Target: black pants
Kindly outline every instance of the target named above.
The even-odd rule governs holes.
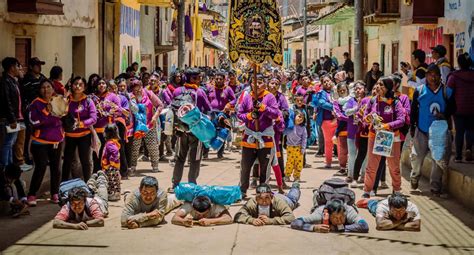
[[[50,173],[50,189],[51,195],[58,194],[59,190],[60,178],[60,172],[59,167],[62,149],[62,144],[59,144],[55,149],[55,146],[50,144],[38,144],[32,143],[31,148],[31,154],[32,154],[35,166],[30,186],[28,196],[35,196],[41,186],[47,166],[49,165]]]
[[[258,158],[260,172],[259,175],[260,184],[265,183],[267,178],[266,174],[267,172],[268,165],[270,161],[271,148],[256,149],[248,148],[243,147],[242,150],[241,171],[240,184],[241,192],[245,194],[249,186],[249,182],[250,174],[254,163]]]
[[[83,180],[88,181],[91,175],[91,170],[90,159],[92,151],[91,150],[91,133],[82,137],[75,138],[71,137],[66,137],[65,141],[64,158],[62,169],[62,181],[70,180],[71,170],[71,164],[75,155],[76,148],[78,149],[80,162],[81,161]],[[77,173],[72,173],[72,178],[80,178]]]
[[[202,149],[203,145],[195,136],[190,133],[184,133],[180,136],[179,136],[177,141],[178,145],[177,149],[178,151],[174,168],[173,175],[172,179],[173,187],[176,187],[181,181],[183,173],[184,167],[188,153],[189,151],[189,157],[190,167],[188,175],[188,182],[197,184],[197,179],[199,175],[200,169],[200,165],[202,154]]]
[[[101,143],[101,146],[99,150],[99,155],[98,155],[95,153],[93,153],[93,163],[94,167],[93,172],[95,173],[100,170],[102,169],[101,162],[103,151],[106,142],[105,140],[104,133],[97,133],[97,135]]]
[[[456,159],[462,159],[462,153],[464,144],[464,140],[466,140],[466,150],[471,150],[474,142],[474,121],[473,116],[458,116],[454,116],[455,127],[456,129],[455,139],[456,155]]]
[[[125,152],[127,163],[129,163],[131,162],[133,146],[134,141],[134,137],[133,136],[129,136],[131,137],[128,137],[128,142],[125,143]]]
[[[379,189],[378,188],[380,181],[385,182],[386,174],[386,157],[381,157],[381,158],[377,171],[373,189],[375,192]]]
[[[356,160],[354,166],[354,180],[356,180],[359,178],[360,174],[361,168],[365,159],[367,155],[368,145],[368,138],[366,137],[360,137],[359,140],[359,145]]]
[[[324,138],[321,125],[319,125],[318,128],[318,152],[316,153],[320,154],[324,154]]]
[[[126,142],[125,144],[126,136],[126,127],[120,122],[116,122],[116,124],[118,128],[120,140],[120,152],[119,150],[120,156],[120,175],[125,178],[128,174],[128,163],[126,153]]]

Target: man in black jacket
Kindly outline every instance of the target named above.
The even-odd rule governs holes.
[[[13,129],[17,128],[18,123],[21,119],[21,100],[18,87],[17,77],[20,75],[21,69],[19,61],[15,58],[7,57],[2,62],[2,66],[4,70],[0,83],[0,133],[2,133],[0,136],[1,151],[0,158],[0,168],[10,164],[13,162],[13,156],[12,147],[16,140],[18,132],[6,132],[6,127]]]

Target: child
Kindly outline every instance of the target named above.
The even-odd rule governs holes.
[[[121,146],[119,140],[118,129],[115,124],[110,124],[106,126],[104,133],[107,141],[104,147],[102,158],[101,160],[102,164],[102,169],[106,172],[108,179],[108,187],[109,201],[116,201],[120,200],[120,180],[121,178],[119,170],[120,168],[120,148]]]
[[[346,82],[342,82],[337,85],[337,99],[334,104],[334,110],[336,114],[337,122],[337,128],[335,134],[337,138],[337,149],[338,159],[340,166],[340,170],[334,175],[339,176],[345,176],[349,173],[347,171],[348,151],[347,138],[348,134],[347,129],[349,118],[346,112],[349,100],[352,98],[349,92],[348,86]]]
[[[11,213],[14,218],[18,217],[22,215],[29,214],[27,203],[27,200],[22,181],[21,182],[20,178],[22,171],[19,166],[13,165],[15,164],[11,164],[7,166],[1,172],[0,183],[2,190],[1,199],[4,200],[9,201],[11,209]]]
[[[294,182],[300,182],[300,174],[303,168],[303,156],[305,152],[307,140],[307,131],[305,125],[306,118],[304,113],[299,110],[295,110],[295,118],[294,122],[295,124],[293,129],[285,132],[287,140],[287,162],[285,172],[285,181],[290,181],[290,177],[293,173]]]

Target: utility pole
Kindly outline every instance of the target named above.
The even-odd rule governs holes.
[[[364,69],[363,71],[364,63],[364,33],[363,10],[363,0],[355,0],[354,4],[355,6],[355,31],[354,48],[355,52],[354,65],[354,69],[355,73],[354,74],[355,80],[359,80],[363,79],[364,75]]]
[[[303,25],[304,29],[303,42],[303,68],[306,69],[307,69],[308,65],[307,67],[307,0],[304,0],[303,9]]]
[[[178,68],[182,70],[184,69],[185,61],[185,8],[185,0],[175,0],[175,4],[176,2],[178,6],[177,12],[178,11],[177,23],[178,27],[177,29],[178,33]]]

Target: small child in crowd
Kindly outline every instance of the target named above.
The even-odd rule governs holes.
[[[307,132],[305,124],[306,119],[304,113],[299,110],[295,110],[294,129],[285,131],[287,142],[286,141],[287,149],[287,163],[285,169],[285,182],[289,182],[292,174],[295,182],[300,182],[300,175],[303,168],[303,156],[305,152],[307,140]]]
[[[116,201],[120,200],[120,196],[121,188],[120,186],[121,178],[119,170],[120,168],[120,144],[117,125],[113,124],[110,124],[106,126],[104,133],[107,141],[104,147],[102,158],[102,169],[106,172],[108,179],[108,187],[109,201]]]

